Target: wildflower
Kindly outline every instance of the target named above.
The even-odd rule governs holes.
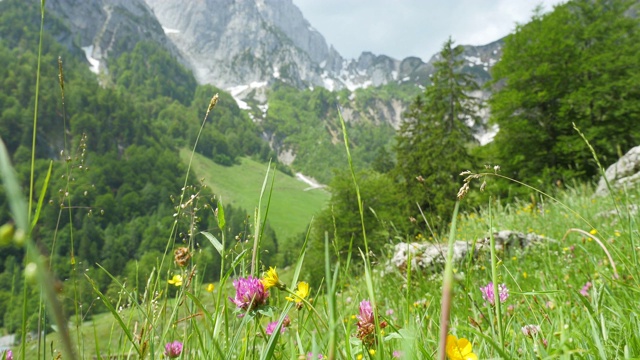
[[[534,336],[538,334],[541,330],[540,326],[536,325],[529,324],[522,327],[521,330],[525,336],[533,338]]]
[[[299,311],[302,308],[303,304],[303,299],[305,299],[309,294],[310,293],[309,288],[309,284],[306,282],[299,282],[297,288],[295,292],[292,296],[288,296],[284,298],[291,302],[296,302],[296,307]]]
[[[166,356],[170,358],[176,358],[180,356],[182,352],[183,348],[183,344],[181,342],[177,341],[172,341],[174,342],[170,342],[165,345],[165,356]]]
[[[592,284],[589,280],[582,288],[580,291],[580,294],[586,297],[589,296],[589,290],[591,289],[592,285]]]
[[[4,359],[9,360],[13,360],[13,355],[12,350],[7,350],[4,354]]]
[[[548,309],[553,310],[555,307],[555,303],[551,301],[547,301],[546,304],[545,304]]]
[[[285,285],[280,281],[277,273],[275,268],[271,267],[270,267],[268,271],[265,273],[264,277],[260,280],[264,286],[265,290],[267,290],[272,287],[275,287],[279,289],[284,289]]]
[[[178,266],[182,267],[186,266],[188,262],[191,257],[191,255],[188,247],[180,247],[174,251],[174,260]]]
[[[490,282],[484,287],[480,287],[482,294],[484,300],[488,301],[491,305],[495,305],[494,287],[492,282]],[[509,296],[508,289],[505,284],[499,284],[498,289],[500,303],[504,303]]]
[[[366,345],[372,345],[375,341],[375,333],[374,335],[376,329],[375,324],[374,311],[371,304],[368,300],[363,300],[360,304],[357,326],[358,328],[357,333],[357,337]],[[381,321],[379,325],[381,329],[385,328],[387,325],[386,321]]]
[[[239,309],[245,311],[250,311],[262,305],[266,304],[269,294],[265,289],[263,283],[258,279],[250,276],[247,278],[241,278],[234,280],[233,284],[236,290],[235,298],[229,297],[229,300],[233,302],[237,307]],[[244,314],[240,314],[239,317],[245,316]]]
[[[371,356],[374,356],[376,352],[376,351],[375,349],[369,349],[368,351]]]
[[[599,232],[595,229],[592,229],[588,232],[592,235],[595,235]]]
[[[181,275],[177,275],[177,274],[173,276],[172,279],[168,280],[168,283],[177,287],[179,287],[183,285],[183,279]]]
[[[402,354],[402,352],[398,350],[394,350],[392,354],[392,356],[394,359],[398,359],[401,358]]]
[[[312,352],[308,352],[307,355],[307,359],[310,360],[314,359],[314,354]],[[322,354],[318,354],[317,357],[317,359],[323,359],[323,355]]]
[[[214,284],[212,283],[211,283],[207,285],[206,291],[209,292],[213,292],[215,288]]]
[[[277,327],[278,321],[273,321],[275,322],[270,322],[267,326],[265,330],[265,333],[270,336],[275,331]],[[288,315],[286,315],[282,323],[282,324],[280,331],[283,335],[285,331],[288,326],[289,326],[291,321]]]
[[[524,272],[523,273],[523,278],[526,279],[527,279],[528,275],[526,271]]]
[[[616,231],[615,229],[614,234],[616,237],[620,237],[621,236],[621,232],[617,230]]]
[[[393,315],[394,314],[394,310],[393,309],[389,309],[386,311],[386,315],[389,316]]]
[[[479,358],[472,351],[472,345],[467,339],[463,338],[458,339],[455,335],[448,335],[446,341],[446,351],[447,357],[451,360],[476,360]]]

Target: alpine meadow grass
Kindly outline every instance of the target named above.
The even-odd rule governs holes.
[[[269,164],[258,194],[249,237],[231,243],[223,231],[227,224],[224,203],[203,196],[204,185],[190,179],[199,134],[191,151],[182,189],[175,189],[174,224],[166,229],[166,247],[150,274],[136,272],[136,279],[123,280],[101,265],[101,276],[112,278],[114,286],[102,290],[92,274],[76,269],[70,279],[59,279],[48,264],[53,263],[53,252],[44,255],[31,236],[38,223],[51,172],[45,174],[37,205],[33,205],[35,180],[39,175],[32,166],[29,193],[24,195],[3,142],[0,146],[0,173],[13,220],[0,228],[0,246],[11,242],[25,248],[23,292],[14,306],[24,306],[20,344],[0,353],[0,359],[454,359],[640,359],[640,277],[637,214],[627,205],[638,203],[639,190],[612,191],[609,197],[594,197],[592,186],[578,183],[551,195],[514,181],[513,186],[527,186],[533,194],[530,199],[506,203],[492,196],[493,182],[511,180],[500,174],[498,166],[486,172],[462,171],[462,185],[448,230],[431,234],[435,241],[447,243],[444,268],[418,268],[409,258],[406,268],[395,268],[389,261],[394,242],[413,243],[415,238],[390,239],[387,251],[376,254],[370,249],[365,224],[366,207],[361,197],[358,178],[351,159],[348,130],[340,115],[344,144],[361,223],[357,236],[363,238],[363,248],[350,248],[346,262],[334,256],[328,234],[324,238],[324,268],[306,266],[313,218],[292,266],[281,269],[263,261],[262,242],[276,180],[275,169]],[[74,297],[74,314],[67,314],[61,306],[58,285],[63,281],[77,293],[87,288],[104,310],[85,321],[87,309]],[[493,233],[506,229],[543,236],[547,240],[526,246],[498,247]],[[455,240],[474,241],[489,238],[489,250],[470,254],[462,261],[453,261]],[[468,192],[478,191],[470,183],[481,180],[485,205],[472,212],[460,212],[459,206]],[[37,324],[27,321],[27,288],[36,288],[41,297]],[[212,94],[200,130],[207,126],[207,118],[216,116],[217,94]],[[199,219],[206,213],[215,218],[216,229],[199,229]],[[63,196],[60,216],[71,216],[75,209],[69,197]],[[217,269],[203,268],[203,259],[214,257],[221,259]],[[204,282],[204,271],[213,271],[220,276],[218,282]],[[36,102],[32,156],[35,156],[37,109]],[[69,172],[78,170],[64,160],[51,166],[68,166]],[[64,75],[60,64],[60,86],[64,103]],[[27,339],[28,331],[36,331],[36,339]],[[50,321],[55,331],[44,332]],[[75,150],[81,160],[84,148]],[[69,263],[75,267],[72,248]]]

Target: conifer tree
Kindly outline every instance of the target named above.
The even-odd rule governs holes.
[[[415,99],[398,131],[396,148],[397,162],[396,170],[405,185],[407,204],[410,214],[416,218],[419,213],[416,203],[420,205],[424,212],[430,214],[435,226],[448,220],[460,185],[459,172],[471,166],[472,160],[468,150],[475,140],[469,127],[480,121],[478,111],[481,105],[479,100],[469,95],[479,87],[469,74],[461,73],[463,46],[455,46],[450,38],[444,45],[435,64],[435,72],[432,77],[432,83],[426,88],[424,93]]]

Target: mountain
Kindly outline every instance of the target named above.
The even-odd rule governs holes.
[[[408,82],[424,85],[433,69],[432,61],[426,63],[416,57],[408,57],[400,61],[384,55],[375,55],[370,52],[364,52],[356,59],[344,59],[333,47],[329,46],[323,36],[312,27],[297,7],[289,0],[209,0],[185,2],[181,0],[145,0],[156,16],[166,32],[190,64],[198,81],[202,83],[211,83],[234,92],[236,96],[243,98],[255,90],[279,80],[300,88],[319,86],[332,90],[348,89],[352,91],[360,87],[379,86],[393,81]],[[487,69],[492,65],[494,47],[490,46],[487,53],[483,47],[469,47],[465,55],[469,56],[471,65],[485,65],[478,68],[478,76],[483,79],[488,77]]]
[[[68,32],[58,33],[57,40],[69,48],[78,47],[83,49],[93,72],[98,73],[101,69],[106,72],[105,61],[109,58],[116,58],[126,52],[131,52],[140,41],[149,40],[157,43],[167,50],[181,62],[186,64],[178,50],[173,43],[165,34],[159,22],[151,10],[143,0],[47,0],[46,5],[46,11],[52,13],[68,27]]]
[[[437,55],[426,62],[415,56],[400,60],[364,51],[357,59],[345,59],[315,30],[291,0],[206,0],[185,2],[181,0],[145,0],[170,38],[193,70],[196,78],[200,83],[210,83],[228,90],[243,109],[247,110],[255,121],[264,120],[267,115],[267,91],[278,81],[302,90],[322,87],[332,91],[347,90],[352,93],[341,104],[346,122],[388,123],[397,128],[410,102],[430,81]],[[462,70],[473,74],[481,85],[490,79],[489,69],[499,60],[502,40],[482,46],[465,46],[464,56],[466,63]],[[410,96],[394,96],[384,99],[372,99],[364,108],[353,103],[357,89],[393,84],[401,86],[419,88],[408,92]],[[482,126],[473,129],[482,144],[490,140],[493,132],[487,133]],[[473,95],[486,99],[489,95],[485,90]]]
[[[47,9],[68,27],[55,37],[70,49],[84,49],[90,70],[101,74],[101,81],[115,81],[118,59],[132,52],[140,42],[151,42],[167,51],[191,71],[200,84],[211,84],[230,93],[238,106],[251,118],[281,162],[325,182],[332,177],[330,170],[339,159],[332,157],[340,143],[340,129],[336,126],[337,106],[346,122],[356,127],[360,135],[354,145],[365,144],[371,148],[358,156],[365,159],[365,166],[374,160],[370,153],[382,146],[389,148],[404,113],[413,100],[429,85],[437,55],[426,61],[417,57],[398,59],[365,51],[356,59],[344,59],[311,25],[291,0],[48,0]],[[463,71],[471,73],[481,85],[490,79],[490,70],[500,57],[502,40],[482,46],[465,46]],[[497,129],[487,130],[483,124],[476,124],[473,130],[480,143],[490,142]],[[485,89],[472,95],[485,99],[490,95]],[[308,94],[299,96],[286,87]],[[149,55],[138,54],[139,61]],[[368,131],[367,127],[385,127]],[[144,71],[149,65],[139,64]],[[485,124],[489,113],[484,113]],[[137,77],[144,76],[136,70]]]
[[[229,91],[242,109],[249,110],[254,119],[265,115],[263,106],[267,101],[267,91],[277,81],[302,89],[325,88],[331,91],[346,89],[350,91],[393,83],[401,85],[424,87],[428,85],[436,55],[426,62],[416,56],[399,60],[365,51],[356,59],[344,59],[311,25],[291,0],[203,0],[193,1],[171,0],[48,0],[46,4],[47,9],[65,22],[69,29],[68,33],[57,37],[70,48],[74,45],[83,49],[94,73],[101,70],[108,74],[107,59],[119,57],[123,53],[130,51],[142,40],[151,40],[166,49],[182,63],[191,69],[200,84],[211,84]],[[464,56],[468,62],[463,70],[472,73],[481,84],[490,79],[489,70],[500,57],[501,40],[482,46],[465,46]],[[367,114],[347,110],[346,120],[351,121],[373,116],[372,123],[387,122],[397,127],[409,99],[396,99],[379,104]]]

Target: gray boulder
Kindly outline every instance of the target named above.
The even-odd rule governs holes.
[[[429,270],[433,271],[441,269],[445,263],[448,243],[417,243],[399,243],[395,245],[393,255],[388,264],[388,269],[396,268],[402,271],[406,271],[409,260],[411,261],[411,268],[415,270]],[[554,241],[554,240],[538,235],[532,233],[526,234],[520,232],[508,230],[502,230],[493,234],[496,245],[496,250],[501,252],[513,249],[524,249],[534,244],[546,241]],[[472,242],[457,240],[455,241],[453,251],[453,261],[458,262],[463,261],[468,256],[470,251],[474,251],[472,255],[475,259],[480,252],[490,251],[490,237],[476,240],[475,247]]]
[[[608,167],[605,173],[605,177],[601,177],[594,195],[598,196],[605,196],[609,194],[609,190],[606,183],[605,178],[609,181],[613,189],[619,189],[624,187],[631,188],[637,186],[640,181],[640,146],[636,146],[629,151],[615,163]]]

